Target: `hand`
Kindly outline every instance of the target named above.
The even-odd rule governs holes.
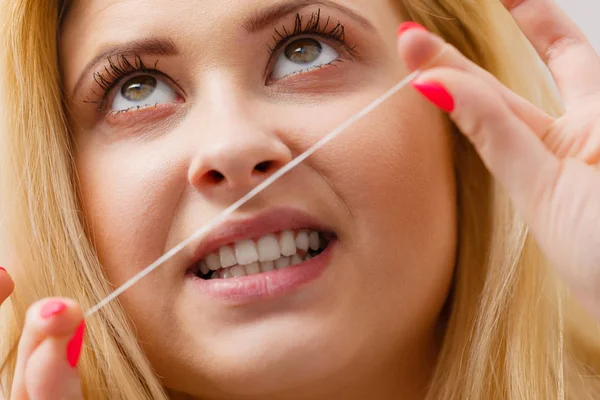
[[[596,317],[600,317],[600,59],[578,27],[550,0],[502,0],[551,72],[566,106],[566,113],[556,120],[509,90],[491,75],[477,66],[440,38],[421,29],[408,29],[399,38],[399,50],[410,69],[423,68],[423,72],[412,85],[439,107],[448,112],[460,130],[472,142],[486,166],[507,192],[548,259],[555,267],[576,296]]]
[[[52,298],[39,301],[30,307],[27,313],[25,324],[18,348],[16,371],[12,386],[11,399],[16,400],[82,400],[83,396],[81,388],[81,383],[75,366],[80,352],[84,329],[82,312],[78,305],[71,300],[59,298]],[[0,269],[0,305],[4,302],[13,291],[13,283],[6,271]]]

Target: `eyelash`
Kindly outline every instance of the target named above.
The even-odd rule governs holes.
[[[152,68],[147,68],[140,55],[134,55],[134,59],[132,63],[124,53],[120,55],[107,58],[108,66],[105,66],[103,71],[95,72],[93,78],[97,85],[103,90],[104,94],[99,96],[95,91],[92,91],[93,94],[100,98],[100,100],[92,100],[88,97],[85,103],[97,104],[99,112],[103,110],[107,97],[114,87],[124,79],[135,73],[145,73],[155,75],[165,75],[157,69],[158,60]]]
[[[331,28],[329,26],[332,19],[328,16],[323,25],[321,17],[321,10],[319,9],[311,14],[307,22],[304,24],[303,18],[298,12],[296,15],[293,32],[289,32],[284,24],[281,28],[275,28],[275,34],[273,37],[274,46],[268,46],[269,55],[276,53],[284,46],[288,44],[289,40],[300,35],[309,35],[318,36],[332,40],[345,47],[348,52],[352,54],[358,45],[350,46],[346,46],[345,33],[345,26],[340,22]]]
[[[291,39],[301,35],[307,35],[318,36],[335,41],[338,45],[343,46],[352,57],[357,46],[348,46],[346,42],[344,25],[339,22],[330,28],[331,18],[329,17],[323,22],[320,9],[310,15],[306,24],[303,17],[297,12],[296,16],[293,31],[288,31],[284,24],[281,28],[274,28],[276,34],[272,36],[274,44],[267,46],[270,57],[279,52]],[[93,79],[104,93],[100,95],[92,90],[93,95],[101,100],[93,100],[88,97],[84,102],[98,105],[98,111],[103,112],[106,104],[106,100],[110,92],[124,79],[136,73],[143,73],[167,76],[157,69],[158,60],[151,69],[147,67],[139,55],[135,55],[132,63],[126,54],[107,58],[108,65],[104,69],[93,74]],[[118,113],[129,111],[123,110]]]

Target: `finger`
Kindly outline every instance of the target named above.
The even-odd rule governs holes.
[[[398,43],[399,52],[409,69],[413,70],[440,67],[452,67],[469,73],[484,81],[498,92],[505,100],[509,108],[535,132],[545,132],[554,121],[552,117],[506,87],[491,74],[468,59],[453,46],[449,44],[440,37],[426,31],[422,29],[411,29],[400,36]]]
[[[541,57],[548,66],[567,105],[600,90],[600,59],[583,33],[579,28],[553,0],[501,0]]]
[[[15,375],[13,382],[13,398],[18,400],[26,399],[25,373],[28,360],[36,349],[46,338],[53,337],[58,337],[73,336],[76,330],[83,320],[83,314],[81,309],[73,300],[62,298],[50,298],[38,302],[31,306],[27,312],[25,325],[19,342]],[[67,354],[62,355],[66,358]]]
[[[437,68],[425,72],[413,83],[414,87],[436,104],[447,111],[458,127],[473,144],[485,164],[492,174],[506,190],[524,219],[528,222],[537,206],[548,197],[547,188],[553,187],[551,183],[558,173],[558,161],[547,149],[536,134],[519,118],[513,113],[499,93],[487,83],[466,72],[448,68]]]
[[[0,267],[0,305],[11,295],[14,289],[14,283],[12,279],[4,267]]]
[[[14,289],[14,283],[12,279],[4,267],[0,267],[0,306],[4,303],[12,293]],[[0,388],[0,400],[4,400],[4,388]]]
[[[51,337],[42,342],[33,352],[27,362],[25,374],[26,388],[29,399],[42,400],[82,400],[83,398],[80,379],[76,367],[71,366],[66,357],[67,349],[72,339],[68,337],[57,338]]]

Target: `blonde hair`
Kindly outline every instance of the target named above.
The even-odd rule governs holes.
[[[458,184],[459,235],[458,258],[443,346],[428,394],[431,400],[472,399],[600,399],[600,332],[597,325],[571,301],[512,208],[510,202],[485,169],[475,151],[462,136],[456,132],[456,177]],[[0,105],[0,121],[5,124],[0,132],[0,207],[5,255],[10,248],[10,267],[17,289],[2,311],[3,346],[7,360],[1,378],[6,389],[14,374],[15,354],[8,351],[17,342],[27,306],[40,298],[57,295],[75,298],[87,309],[110,292],[80,211],[72,145],[65,116],[57,54],[57,39],[62,3],[57,0],[6,0],[0,3]],[[398,11],[444,37],[475,62],[496,75],[505,85],[552,113],[559,112],[544,69],[498,0],[397,0]],[[80,366],[86,397],[109,399],[167,399],[167,395],[138,344],[132,326],[119,302],[114,302],[88,321],[89,328]]]

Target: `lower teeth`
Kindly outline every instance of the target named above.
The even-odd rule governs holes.
[[[226,279],[235,277],[239,277],[258,274],[271,271],[277,269],[284,269],[289,266],[299,264],[315,257],[324,251],[324,249],[314,250],[309,249],[304,257],[297,254],[289,257],[283,257],[273,262],[267,262],[255,263],[245,266],[236,265],[228,268],[215,271],[211,271],[207,274],[203,274],[198,270],[195,275],[199,278],[206,280],[213,279]]]
[[[236,265],[226,268],[222,268],[215,271],[209,271],[204,262],[198,264],[205,265],[202,272],[199,267],[197,267],[191,272],[197,277],[204,280],[215,279],[226,279],[236,277],[240,277],[268,272],[278,269],[283,269],[287,267],[305,262],[321,254],[328,246],[331,240],[335,238],[336,235],[319,233],[319,242],[310,246],[320,247],[317,251],[310,248],[302,255],[297,253],[289,257],[281,256],[278,260],[266,262],[257,262],[247,265]]]

